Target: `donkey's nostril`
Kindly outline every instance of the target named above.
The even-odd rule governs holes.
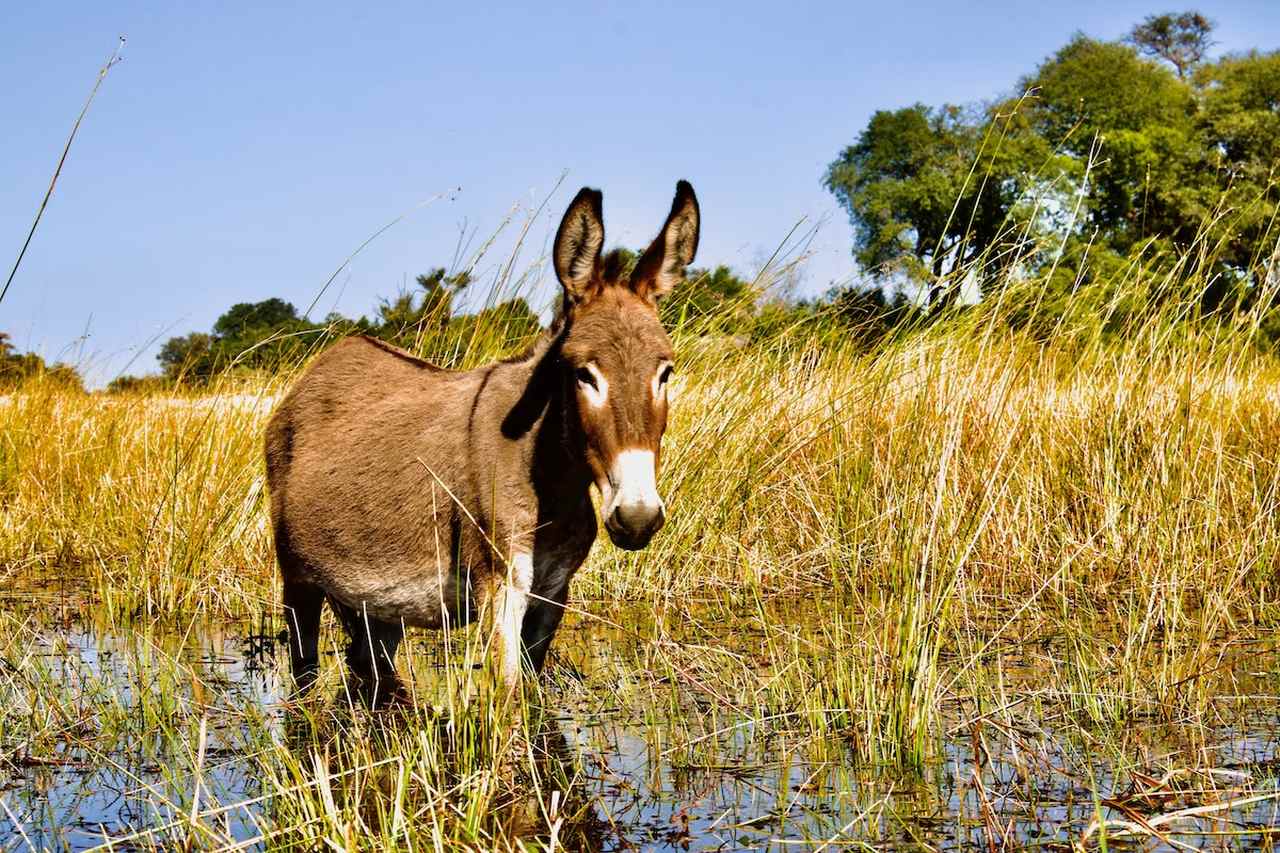
[[[609,518],[606,525],[615,544],[624,548],[637,549],[645,546],[650,538],[665,524],[665,513],[662,507],[637,503],[618,505]]]

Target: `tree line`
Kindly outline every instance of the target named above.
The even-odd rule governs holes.
[[[14,389],[31,380],[39,379],[75,390],[83,390],[83,379],[73,366],[59,362],[49,364],[38,354],[29,352],[23,353],[18,351],[8,333],[0,332],[0,392]]]
[[[544,326],[524,298],[515,298],[469,312],[458,309],[464,293],[473,282],[468,271],[449,273],[441,267],[415,277],[415,286],[380,302],[373,316],[352,319],[333,312],[318,322],[304,318],[293,304],[280,298],[235,304],[217,319],[210,330],[171,338],[162,345],[157,356],[162,372],[157,376],[122,376],[110,383],[109,390],[120,391],[204,384],[229,372],[269,372],[298,361],[314,351],[352,334],[368,335],[408,349],[444,367],[457,367],[479,346],[485,353],[518,351],[534,341]],[[711,269],[691,269],[682,284],[662,303],[664,318],[671,323],[700,323],[706,330],[732,334],[744,331],[748,317],[754,317],[757,293],[752,284],[724,265]],[[618,251],[623,266],[634,265],[639,253],[625,249]]]
[[[334,313],[317,323],[299,317],[294,305],[278,298],[234,305],[216,321],[210,333],[198,332],[167,340],[157,356],[162,368],[161,376],[121,377],[111,383],[108,390],[121,391],[203,384],[228,372],[271,372],[352,334],[365,334],[397,345],[446,368],[464,367],[470,354],[487,361],[496,353],[515,353],[532,344],[545,328],[524,299],[517,298],[470,313],[456,310],[456,298],[471,281],[466,272],[447,275],[441,267],[416,277],[416,287],[381,302],[373,318],[350,319]],[[803,329],[814,335],[828,334],[868,348],[897,331],[913,327],[928,319],[921,307],[900,292],[890,295],[882,288],[833,287],[817,298],[792,300],[785,294],[769,295],[761,284],[726,265],[691,269],[658,307],[667,329],[682,329],[691,334],[725,339],[732,346],[747,346]],[[616,249],[622,271],[628,274],[641,254],[637,250]]]

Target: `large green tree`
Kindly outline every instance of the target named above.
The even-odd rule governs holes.
[[[1112,248],[1125,253],[1138,242],[1155,234],[1188,243],[1198,226],[1184,214],[1204,196],[1196,173],[1203,154],[1195,132],[1195,92],[1166,68],[1140,57],[1133,46],[1077,36],[1022,82],[1023,89],[1037,93],[1031,113],[1033,130],[1045,141],[1060,147],[1075,159],[1077,177],[1089,181],[1086,230],[1099,230]]]
[[[284,328],[299,320],[296,308],[290,303],[278,298],[271,298],[255,303],[237,303],[217,319],[213,328],[213,333],[220,338],[227,339],[256,334],[259,330]]]
[[[1023,202],[1043,184],[1037,172],[1053,154],[1037,135],[1027,132],[1016,102],[991,109],[964,109],[950,104],[934,109],[921,104],[897,110],[876,112],[855,143],[844,149],[828,168],[824,183],[849,214],[855,233],[855,257],[863,268],[878,278],[904,277],[935,286],[956,270],[977,264],[983,279],[1018,257],[1018,245],[1028,231],[1026,217],[1034,207]]]
[[[214,372],[215,368],[213,356],[214,336],[201,332],[193,332],[187,335],[170,338],[162,345],[157,357],[165,374],[171,377],[199,377],[206,378]]]
[[[1268,233],[1274,243],[1274,224],[1280,205],[1280,52],[1252,53],[1227,57],[1199,71],[1203,92],[1198,124],[1207,152],[1206,167],[1230,212],[1223,222],[1226,257],[1233,266],[1256,273],[1259,255],[1267,258],[1276,247],[1265,243]]]
[[[1012,268],[1022,275],[1049,268],[1064,290],[1119,279],[1112,273],[1135,260],[1166,267],[1173,279],[1200,282],[1202,306],[1210,310],[1255,299],[1273,246],[1280,201],[1280,53],[1251,53],[1209,61],[1211,23],[1196,12],[1150,17],[1119,43],[1077,35],[1018,82],[1018,95],[981,110],[923,106],[875,113],[855,143],[843,150],[829,168],[824,182],[848,212],[854,228],[856,260],[875,277],[903,275],[924,283],[955,282],[957,272],[984,280]]]
[[[898,268],[918,278],[923,271],[942,276],[946,264],[965,260],[952,250],[970,235],[969,216],[955,215],[958,207],[975,208],[970,178],[982,127],[958,107],[948,105],[937,109],[918,104],[900,110],[876,112],[855,143],[845,148],[829,168],[824,182],[850,214],[855,228],[855,253],[860,265],[877,273],[888,273]],[[975,248],[990,239],[990,216],[978,216],[978,232],[968,244]]]

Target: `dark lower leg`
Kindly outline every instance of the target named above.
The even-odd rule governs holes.
[[[399,688],[399,684],[394,667],[394,657],[403,636],[403,627],[398,623],[386,622],[331,599],[331,603],[344,625],[350,638],[346,653],[346,661],[351,672],[372,689],[374,704],[378,704],[384,693],[388,695]]]
[[[550,601],[539,599],[532,600],[526,612],[522,628],[522,644],[524,652],[535,674],[542,671],[551,642],[563,616],[565,595],[561,593]]]
[[[283,585],[283,602],[285,619],[288,625],[291,670],[296,690],[305,690],[315,681],[318,670],[318,637],[322,606],[324,599],[323,592],[313,584],[285,578]]]

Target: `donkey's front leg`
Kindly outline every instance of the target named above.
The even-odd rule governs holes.
[[[523,653],[521,635],[533,580],[533,562],[531,553],[527,551],[515,551],[508,562],[505,575],[498,580],[494,604],[495,632],[494,645],[498,658],[499,669],[503,682],[509,690],[513,690],[519,685],[523,666]]]
[[[568,591],[568,573],[561,577],[558,573],[550,584],[546,584],[540,579],[538,592],[541,596],[534,596],[527,609],[522,630],[523,651],[534,674],[541,674],[553,638],[563,617]]]

